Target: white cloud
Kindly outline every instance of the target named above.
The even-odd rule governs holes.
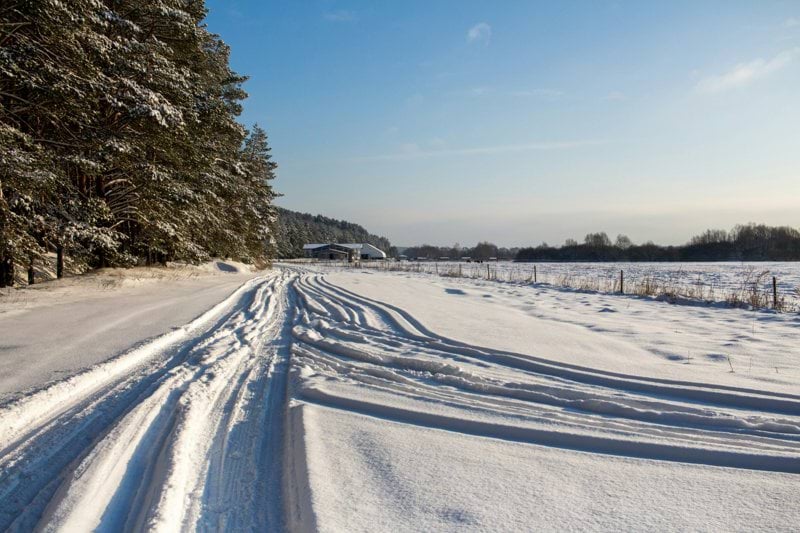
[[[434,137],[429,143],[429,145],[435,149],[439,149],[440,150],[445,148],[446,144],[447,144],[445,140],[439,137]]]
[[[361,162],[370,161],[385,161],[450,156],[491,155],[513,152],[542,151],[571,149],[606,144],[611,141],[603,140],[573,140],[571,141],[548,141],[523,144],[500,145],[481,147],[424,150],[417,143],[409,143],[401,145],[398,153],[353,158],[352,160]],[[440,143],[432,143],[430,144],[435,146]]]
[[[488,44],[491,38],[492,31],[490,25],[484,22],[480,22],[469,29],[467,33],[467,42],[473,43],[474,42]]]
[[[770,59],[759,58],[749,62],[736,64],[730,71],[721,74],[709,76],[700,80],[696,85],[697,91],[705,93],[717,93],[747,85],[774,72],[786,67],[800,54],[800,47],[781,52]]]
[[[487,87],[475,87],[471,89],[470,88],[469,95],[477,97],[485,95],[491,91],[491,89]]]
[[[422,152],[420,146],[416,143],[405,143],[400,145],[400,154],[397,155],[401,158],[413,157]]]
[[[356,20],[356,16],[355,12],[351,11],[343,10],[339,10],[333,12],[325,13],[324,18],[329,21],[336,22],[350,22]]]
[[[414,107],[418,106],[423,103],[425,99],[423,95],[419,93],[415,93],[405,99],[405,104],[410,107]]]
[[[620,91],[612,91],[604,97],[604,100],[609,101],[622,101],[627,99],[627,95]]]
[[[564,96],[564,92],[559,90],[553,89],[548,89],[544,89],[522,90],[516,91],[512,91],[510,94],[517,97],[535,97],[549,99],[555,99]]]

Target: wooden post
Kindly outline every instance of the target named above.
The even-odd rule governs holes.
[[[438,277],[439,272],[438,271],[438,262],[439,261],[435,262],[435,268],[436,274]]]
[[[622,269],[620,272],[620,293],[623,294],[624,294],[624,272]]]
[[[56,273],[57,279],[61,279],[63,277],[64,263],[64,249],[62,245],[58,245],[56,251]],[[150,253],[148,249],[148,266],[149,264],[149,259]]]
[[[534,265],[534,283],[537,283],[537,267],[538,266]]]
[[[28,284],[32,286],[35,282],[35,275],[33,259],[30,259],[28,268],[27,272],[28,280]]]
[[[486,267],[487,269],[487,280],[491,279],[490,278],[490,272],[488,263]]]
[[[774,309],[778,309],[778,304],[777,285],[777,281],[775,276],[772,277],[773,299],[773,305]]]

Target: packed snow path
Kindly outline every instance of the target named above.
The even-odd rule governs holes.
[[[4,407],[0,413],[0,468],[0,529],[29,529],[42,522],[49,529],[68,531],[114,531],[152,528],[160,530],[278,528],[282,525],[281,464],[283,412],[291,298],[288,286],[294,275],[286,272],[247,282],[230,297],[194,321],[124,355]]]
[[[249,282],[200,318],[110,361],[0,407],[0,529],[95,530],[236,530],[515,529],[537,527],[629,528],[634,525],[668,528],[789,527],[800,519],[795,501],[800,470],[800,395],[738,386],[649,377],[560,362],[528,353],[494,349],[442,336],[396,305],[365,296],[329,281],[325,274],[285,267]],[[659,489],[672,495],[642,519],[633,510],[647,507]],[[613,499],[620,486],[631,504]]]

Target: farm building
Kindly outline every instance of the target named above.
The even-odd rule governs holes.
[[[344,244],[330,243],[316,243],[314,244],[306,244],[303,248],[305,257],[310,258],[328,260],[345,260],[349,261],[360,260],[379,260],[386,259],[386,253],[371,244],[365,243],[348,243]]]

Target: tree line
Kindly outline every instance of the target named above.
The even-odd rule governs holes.
[[[761,224],[750,223],[736,226],[731,230],[708,230],[690,239],[688,243],[678,246],[660,246],[650,241],[642,244],[634,244],[626,235],[619,235],[613,242],[605,232],[587,234],[581,244],[570,238],[562,246],[554,247],[546,244],[520,249],[515,257],[517,261],[670,261],[800,261],[800,230],[788,226],[773,227]]]
[[[456,260],[469,258],[470,260],[481,261],[487,261],[491,259],[506,260],[511,260],[515,258],[519,249],[499,247],[493,243],[484,241],[479,243],[473,247],[464,247],[457,243],[452,246],[446,246],[442,247],[426,244],[406,248],[402,250],[402,254],[408,258],[416,260],[437,260],[441,259]]]
[[[172,260],[199,261],[212,256],[224,256],[250,261],[271,256],[275,247],[272,179],[276,172],[264,130],[256,126],[249,131],[237,121],[245,94],[241,84],[247,79],[230,69],[228,46],[202,24],[207,12],[203,0],[69,0],[7,0],[0,9],[0,286],[12,284],[20,268],[29,269],[55,255],[59,277],[66,261],[75,269]]]
[[[275,230],[276,248],[275,253],[278,258],[294,258],[303,257],[303,245],[311,243],[369,243],[384,251],[391,256],[395,254],[395,250],[388,239],[370,233],[360,225],[319,215],[301,213],[277,207],[277,220]]]
[[[526,262],[537,261],[652,261],[657,262],[674,261],[800,261],[800,230],[786,226],[773,227],[761,224],[750,223],[735,226],[732,230],[708,230],[692,238],[683,246],[662,246],[649,241],[637,245],[626,235],[619,235],[613,240],[604,232],[588,233],[581,242],[568,238],[562,246],[552,246],[545,243],[534,247],[512,248],[499,247],[491,242],[481,242],[473,247],[465,247],[458,244],[451,246],[437,246],[426,244],[400,249],[400,253],[407,258],[417,260],[469,260],[483,261],[494,259]]]

